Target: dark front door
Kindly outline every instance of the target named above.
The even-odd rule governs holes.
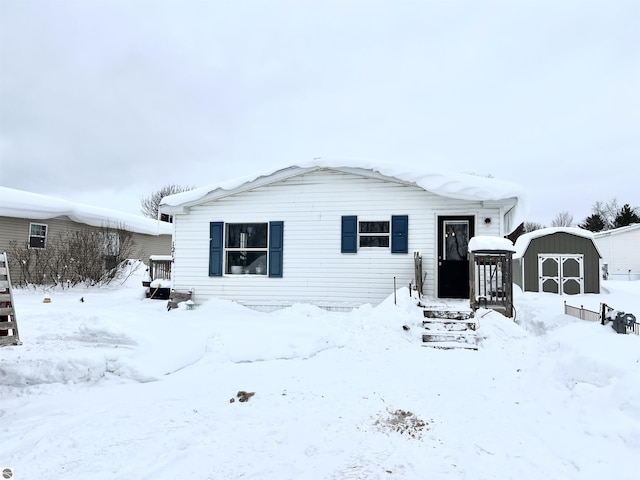
[[[438,298],[469,298],[469,271],[468,248],[469,239],[474,236],[474,216],[440,216],[438,220]]]

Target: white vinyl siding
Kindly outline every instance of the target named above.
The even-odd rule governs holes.
[[[609,280],[640,280],[640,256],[638,253],[638,244],[640,244],[640,225],[634,225],[607,232],[602,232],[595,234],[594,240],[600,251],[603,257],[602,261],[608,265]]]
[[[425,294],[435,298],[436,245],[435,236],[437,215],[476,215],[476,235],[500,235],[500,206],[482,208],[482,203],[448,199],[429,193],[418,187],[329,170],[319,170],[190,208],[189,214],[174,214],[175,238],[174,285],[176,289],[194,289],[196,302],[201,302],[211,297],[231,299],[249,305],[288,304],[302,302],[325,306],[351,307],[366,303],[377,304],[393,292],[394,276],[398,287],[408,286],[413,280],[413,251],[421,251],[426,279]],[[283,277],[275,279],[262,276],[242,276],[208,277],[209,222],[242,223],[268,222],[275,219],[284,221],[284,252]],[[390,218],[394,215],[409,215],[408,254],[392,254],[388,248],[361,248],[356,255],[341,255],[341,217],[356,214],[358,218],[375,220]],[[494,221],[487,225],[477,219],[491,217]]]

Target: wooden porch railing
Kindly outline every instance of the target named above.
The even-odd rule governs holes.
[[[470,304],[472,309],[487,308],[495,310],[510,318],[513,316],[512,252],[504,250],[485,250],[470,252],[470,260],[469,264],[470,272],[469,276],[470,288]]]
[[[419,252],[414,252],[414,268],[415,288],[419,296],[421,297],[423,291],[424,281],[422,265],[422,258]]]

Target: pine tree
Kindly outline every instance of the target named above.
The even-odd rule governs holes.
[[[580,228],[593,232],[599,232],[605,229],[606,223],[602,216],[598,213],[594,213],[585,219],[582,224],[579,225]]]
[[[636,223],[640,223],[640,218],[636,212],[635,209],[631,208],[629,204],[625,204],[618,212],[614,220],[613,228],[617,228],[625,226]]]

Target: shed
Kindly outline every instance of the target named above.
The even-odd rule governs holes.
[[[174,217],[174,250],[173,279],[175,289],[194,289],[196,304],[215,297],[232,300],[260,310],[269,310],[297,303],[309,303],[330,309],[349,309],[365,303],[378,304],[392,293],[394,285],[421,285],[421,293],[431,298],[469,298],[468,241],[476,235],[505,236],[521,222],[522,191],[519,186],[489,178],[432,171],[412,171],[397,167],[347,164],[322,160],[322,164],[296,165],[259,175],[181,193],[162,200],[161,211]],[[421,258],[423,283],[416,278],[415,258]]]
[[[594,238],[597,245],[603,256],[603,276],[608,279],[615,280],[640,280],[640,251],[637,246],[640,245],[640,224],[633,224],[631,225],[622,227],[602,232],[595,233]]]
[[[521,287],[523,291],[569,294],[600,293],[600,264],[602,256],[595,242],[593,233],[579,228],[569,227],[542,228],[519,237],[516,242],[513,264],[514,283]]]

